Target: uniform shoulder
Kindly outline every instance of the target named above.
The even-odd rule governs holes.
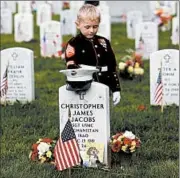
[[[110,41],[108,39],[102,36],[98,35],[96,35],[96,38],[99,39],[104,39],[106,41]]]
[[[76,36],[71,38],[68,42],[68,44],[75,45],[77,42],[78,44],[79,39],[79,35]]]

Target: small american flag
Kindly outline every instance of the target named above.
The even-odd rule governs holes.
[[[42,41],[43,42],[42,47],[42,51],[44,56],[46,53],[46,34],[44,33]]]
[[[80,163],[81,161],[79,150],[79,147],[76,138],[75,133],[71,124],[70,120],[68,119],[64,128],[61,134],[61,136],[57,142],[54,151],[55,157],[55,161],[57,169],[61,171],[68,168],[72,167]]]
[[[6,69],[3,76],[1,84],[0,97],[2,97],[6,95],[7,94],[8,86],[8,66],[10,65],[7,65]]]
[[[160,69],[158,76],[156,86],[154,97],[154,99],[155,103],[159,105],[160,104],[161,104],[163,96],[163,87],[162,82],[161,71]]]

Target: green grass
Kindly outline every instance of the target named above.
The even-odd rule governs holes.
[[[67,178],[67,171],[60,172],[55,170],[50,164],[40,164],[30,161],[28,157],[32,144],[40,138],[44,137],[57,138],[59,134],[59,117],[58,94],[58,88],[65,84],[65,77],[58,71],[65,68],[65,64],[61,59],[49,58],[45,58],[40,57],[39,38],[39,27],[34,26],[35,38],[32,42],[26,43],[14,43],[14,35],[1,35],[1,50],[11,47],[25,47],[33,50],[35,58],[34,60],[35,78],[35,101],[24,105],[17,103],[11,106],[1,107],[1,126],[0,130],[1,142],[1,178]],[[178,174],[179,154],[178,156],[179,144],[178,129],[179,117],[179,107],[174,105],[165,107],[163,113],[160,112],[160,107],[154,107],[150,105],[149,68],[149,60],[145,62],[145,74],[141,82],[137,79],[131,80],[125,80],[121,79],[122,93],[121,91],[122,98],[120,104],[111,110],[111,134],[126,129],[133,131],[142,140],[142,145],[138,151],[133,155],[132,165],[123,170],[120,169],[119,158],[117,154],[112,154],[112,169],[108,172],[100,170],[77,168],[72,169],[72,178],[120,178],[124,177],[143,178],[177,178]],[[128,47],[134,49],[134,40],[130,40],[126,38],[126,28],[125,24],[112,24],[112,46],[119,62]],[[159,32],[159,49],[179,49],[179,46],[170,45],[170,39],[171,32]],[[138,111],[137,108],[140,104],[144,104],[148,108],[144,111]],[[72,36],[65,36],[62,40],[66,41]],[[60,16],[53,16],[53,20],[58,20]]]

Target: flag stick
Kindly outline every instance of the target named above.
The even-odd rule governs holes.
[[[161,61],[161,77],[162,89],[162,93],[161,106],[161,111],[163,114],[163,87],[162,74],[162,59]]]
[[[163,107],[164,109],[163,104],[163,99],[162,97],[161,106],[161,111],[163,114]]]

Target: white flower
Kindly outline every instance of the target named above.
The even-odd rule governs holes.
[[[46,151],[48,151],[51,146],[51,145],[48,144],[44,142],[42,142],[38,145],[37,149],[38,149],[39,156],[43,155]]]
[[[119,68],[120,70],[124,70],[126,66],[126,63],[122,62],[119,63]]]
[[[123,135],[127,138],[131,139],[135,139],[135,135],[130,131],[125,131]]]

